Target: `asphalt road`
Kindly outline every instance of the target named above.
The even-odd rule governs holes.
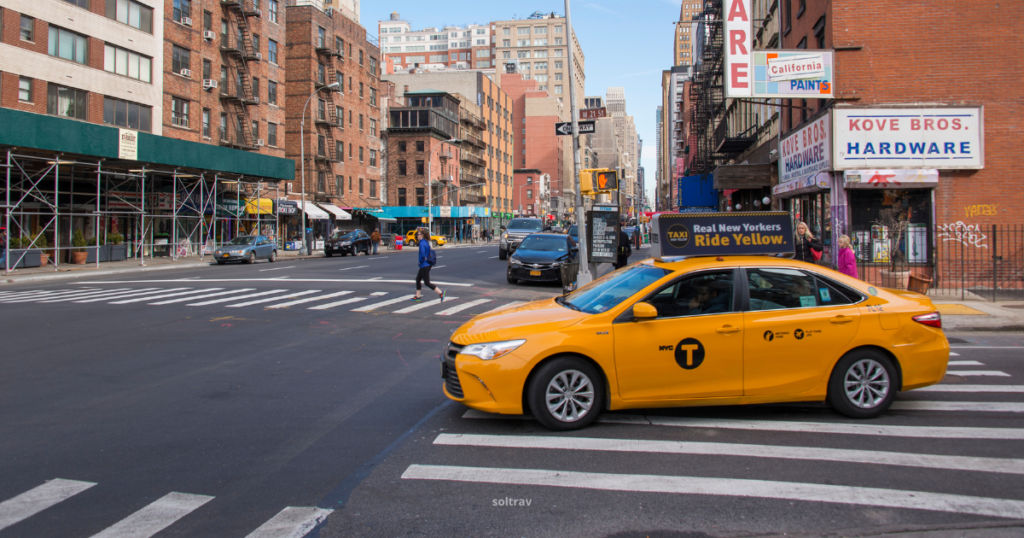
[[[156,536],[438,536],[719,536],[896,530],[1013,525],[1024,518],[1023,459],[1024,436],[1024,338],[1020,335],[952,335],[958,356],[939,390],[901,394],[899,408],[869,423],[848,420],[816,405],[715,408],[607,414],[603,421],[581,432],[553,435],[528,418],[498,418],[472,413],[442,396],[436,359],[453,329],[472,316],[510,303],[553,296],[560,288],[550,285],[508,285],[495,246],[442,248],[432,277],[449,294],[445,303],[408,301],[416,266],[413,252],[204,268],[0,287],[0,373],[0,537]]]

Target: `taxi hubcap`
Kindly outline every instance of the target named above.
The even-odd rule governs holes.
[[[846,394],[850,402],[861,408],[869,409],[877,406],[885,399],[889,392],[890,380],[887,372],[881,364],[871,359],[866,359],[854,363],[847,372],[844,381]]]
[[[562,422],[574,422],[586,416],[593,404],[594,393],[592,384],[589,378],[581,372],[574,370],[568,370],[558,373],[550,382],[546,391],[546,400],[548,409],[551,415]]]

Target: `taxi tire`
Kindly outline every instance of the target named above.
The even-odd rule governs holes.
[[[834,368],[829,381],[826,401],[837,412],[851,418],[864,419],[875,418],[889,409],[898,391],[899,383],[898,373],[890,358],[883,353],[868,349],[862,349],[849,352],[839,361]],[[851,402],[844,387],[844,380],[849,370],[857,363],[866,360],[874,361],[884,369],[889,381],[888,392],[882,401],[870,408],[860,407]]]
[[[593,423],[604,406],[605,389],[603,385],[603,378],[595,367],[588,362],[578,357],[563,357],[544,363],[532,376],[527,392],[527,402],[534,418],[549,430],[558,431],[567,431],[581,429],[586,427]],[[563,422],[552,415],[548,409],[545,399],[546,388],[557,375],[570,370],[574,370],[584,374],[589,380],[592,388],[593,396],[589,410],[582,418],[573,422]]]

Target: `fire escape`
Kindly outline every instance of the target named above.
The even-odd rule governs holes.
[[[723,36],[721,3],[707,2],[700,16],[697,37],[704,41],[690,87],[691,114],[690,151],[693,155],[690,170],[690,174],[707,174],[724,161],[726,156],[720,153],[714,139],[717,126],[724,114],[725,107],[724,92],[724,71]]]
[[[334,183],[333,163],[343,161],[343,155],[338,155],[339,151],[343,152],[344,148],[337,145],[333,129],[344,130],[344,116],[339,117],[333,96],[335,92],[341,93],[343,80],[338,76],[339,86],[326,94],[318,96],[314,121],[316,128],[318,146],[314,155],[315,167],[317,174],[317,183],[314,192],[314,200],[328,203],[330,196],[327,191],[332,190],[326,186]],[[343,58],[341,50],[332,49],[325,35],[317,35],[315,46],[318,64],[318,69],[314,83],[316,90],[329,85],[336,72],[334,58]],[[324,183],[319,181],[321,174],[325,177]],[[322,71],[319,66],[323,66]]]
[[[259,98],[254,92],[253,83],[253,74],[250,63],[262,60],[261,54],[256,51],[250,27],[249,17],[259,18],[263,13],[248,0],[221,0],[221,5],[225,7],[231,19],[228,26],[236,29],[233,44],[228,34],[221,34],[221,49],[225,65],[229,66],[229,76],[234,76],[223,85],[232,87],[222,87],[220,96],[225,109],[233,120],[228,127],[228,132],[221,135],[223,145],[239,149],[254,150],[263,145],[261,140],[256,139],[253,132],[251,115],[248,106],[259,106]]]

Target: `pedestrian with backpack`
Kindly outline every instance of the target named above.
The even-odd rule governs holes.
[[[419,248],[418,265],[419,269],[416,278],[416,292],[412,300],[415,301],[422,301],[421,292],[421,287],[423,283],[430,289],[436,292],[440,298],[440,302],[444,302],[445,293],[430,282],[430,270],[436,263],[436,252],[431,248],[430,241],[430,233],[424,228],[419,228],[414,236],[418,239]]]

